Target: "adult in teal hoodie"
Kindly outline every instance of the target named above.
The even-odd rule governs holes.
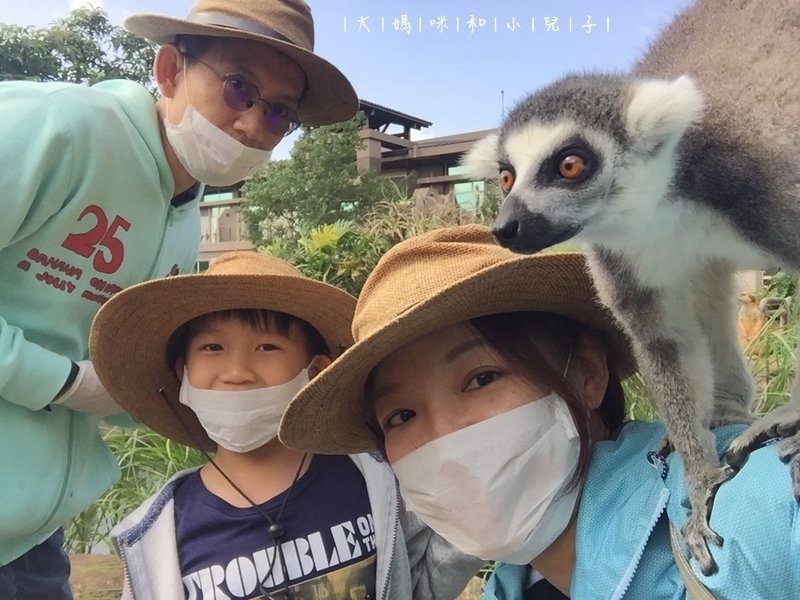
[[[99,420],[120,411],[98,382],[87,356],[89,326],[100,305],[119,289],[148,279],[191,270],[199,248],[199,183],[230,186],[265,164],[271,149],[301,122],[314,126],[344,120],[355,114],[358,99],[346,78],[333,66],[313,53],[313,20],[303,0],[200,0],[185,19],[136,14],[125,22],[127,28],[160,44],[153,71],[161,96],[155,103],[145,88],[128,81],[108,81],[90,87],[55,83],[9,82],[0,84],[0,183],[5,198],[0,226],[0,532],[0,598],[68,598],[68,562],[59,545],[60,527],[86,508],[119,477],[118,465],[98,433]]]

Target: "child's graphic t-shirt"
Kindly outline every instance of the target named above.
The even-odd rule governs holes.
[[[181,573],[187,600],[200,600],[213,598],[250,599],[264,597],[267,592],[289,591],[287,598],[299,600],[333,600],[341,598],[356,600],[375,598],[375,531],[365,483],[359,470],[348,456],[313,455],[307,472],[295,483],[280,519],[285,534],[276,542],[268,531],[269,524],[257,508],[236,508],[209,492],[202,483],[199,471],[187,477],[175,494],[176,533]],[[285,498],[285,492],[260,506],[274,521]]]

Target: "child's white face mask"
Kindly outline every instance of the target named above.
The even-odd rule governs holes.
[[[283,412],[296,394],[309,382],[308,368],[301,370],[297,376],[288,382],[280,385],[240,391],[226,391],[204,390],[193,387],[189,381],[188,372],[185,367],[179,395],[179,401],[193,410],[208,436],[221,447],[234,452],[244,453],[262,446],[276,437]]]
[[[555,394],[550,395],[431,441],[392,464],[408,508],[414,512],[435,531],[461,551],[486,560],[497,560],[513,564],[528,564],[550,545],[566,528],[571,518],[579,493],[578,487],[563,494],[577,467],[580,449],[580,440],[571,415],[563,399]]]

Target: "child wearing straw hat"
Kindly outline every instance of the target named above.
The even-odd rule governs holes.
[[[125,566],[125,598],[170,600],[220,597],[241,598],[284,597],[303,598],[454,598],[482,562],[456,551],[400,507],[394,476],[378,455],[358,454],[351,456],[310,455],[286,448],[275,437],[282,412],[295,393],[331,363],[331,358],[352,343],[350,325],[356,300],[338,288],[307,278],[285,261],[253,252],[236,252],[219,257],[204,274],[179,276],[143,283],[120,292],[100,309],[91,330],[90,345],[99,378],[118,403],[133,416],[169,438],[216,454],[202,468],[177,474],[162,489],[115,527],[112,533]]]
[[[624,400],[621,381],[637,369],[627,338],[597,299],[582,255],[575,253],[517,255],[497,245],[487,227],[467,226],[438,230],[398,244],[383,257],[365,283],[353,320],[354,344],[294,398],[284,414],[278,436],[289,447],[317,452],[362,452],[380,448],[396,474],[407,507],[464,553],[501,562],[486,586],[486,600],[542,600],[551,598],[647,600],[800,598],[798,510],[788,466],[781,461],[776,443],[753,452],[742,469],[717,490],[710,525],[725,538],[724,546],[711,548],[720,572],[705,577],[690,557],[679,533],[689,511],[680,456],[663,452],[664,427],[661,423],[624,422]],[[714,430],[719,457],[745,425],[731,425]]]
[[[203,184],[225,186],[237,183],[266,163],[273,148],[301,123],[315,126],[346,120],[356,113],[359,100],[344,74],[313,52],[314,28],[310,8],[301,0],[197,0],[185,19],[150,14],[129,16],[124,27],[159,44],[152,72],[161,95],[155,103],[149,91],[135,82],[116,80],[89,86],[51,82],[16,81],[0,83],[0,184],[4,196],[0,235],[0,427],[0,590],[3,599],[70,598],[69,567],[60,527],[84,509],[119,477],[118,465],[98,434],[98,421],[120,410],[100,384],[87,357],[87,333],[94,314],[114,292],[133,284],[176,272],[190,272],[197,258],[200,235],[198,206]]]

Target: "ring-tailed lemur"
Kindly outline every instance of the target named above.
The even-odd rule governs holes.
[[[629,76],[591,75],[565,77],[527,98],[512,110],[497,133],[479,142],[464,160],[472,173],[498,178],[506,197],[492,229],[500,243],[518,252],[533,252],[573,238],[587,245],[590,268],[603,301],[610,306],[632,339],[640,369],[650,385],[670,443],[683,457],[693,513],[683,530],[691,552],[707,575],[717,569],[706,544],[723,542],[707,523],[715,489],[732,473],[720,467],[709,426],[748,421],[755,387],[737,342],[732,272],[741,268],[761,268],[775,262],[800,270],[800,60],[800,0],[699,0],[668,27]],[[729,451],[729,462],[740,465],[753,445],[774,433],[797,434],[800,422],[800,383],[793,387],[794,405],[753,426]],[[799,435],[783,445],[784,458],[799,456]],[[796,494],[800,495],[800,458],[793,461]]]

